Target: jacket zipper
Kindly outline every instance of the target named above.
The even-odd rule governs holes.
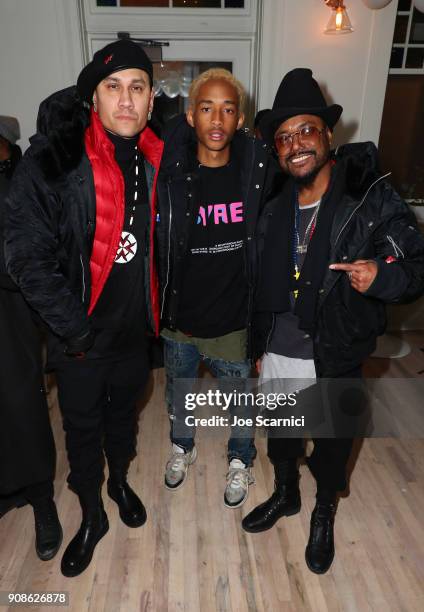
[[[168,241],[167,264],[166,282],[163,291],[161,313],[161,317],[162,319],[165,303],[165,297],[169,282],[170,258],[171,225],[172,221],[172,205],[170,189],[170,184],[168,181],[167,187],[169,202],[169,218]]]
[[[82,303],[84,303],[85,299],[86,286],[85,283],[85,274],[83,262],[81,253],[80,255],[80,259],[82,271]]]
[[[253,271],[250,266],[249,247],[248,243],[249,239],[248,231],[246,222],[246,243],[244,251],[245,267],[245,275],[248,288],[247,323],[246,327],[247,329],[247,340],[248,352],[252,344],[252,329],[253,307],[254,296],[253,295],[253,284],[252,277]],[[255,161],[255,148],[254,141],[252,138],[251,144],[252,148],[251,163],[249,169],[249,174],[247,183],[248,187],[250,185],[253,172],[253,168]],[[248,203],[249,187],[246,193],[246,213],[248,208]],[[252,238],[250,237],[250,242]]]
[[[248,343],[250,346],[251,340],[251,322],[253,314],[253,301],[254,297],[252,291],[253,291],[252,276],[253,271],[250,266],[249,247],[248,243],[250,242],[248,233],[247,222],[246,225],[246,243],[244,251],[245,267],[245,276],[248,287],[248,298],[247,321],[247,327],[249,334]],[[249,174],[247,183],[248,187],[250,185],[255,161],[255,148],[253,138],[252,141],[252,149],[251,162],[249,170]],[[246,190],[246,213],[248,208],[248,201],[249,189]]]
[[[386,235],[386,237],[392,246],[394,250],[395,256],[397,259],[399,256],[399,255],[404,259],[405,257],[403,252],[399,246],[390,235]]]
[[[389,172],[375,180],[370,186],[368,189],[360,202],[355,208],[340,230],[337,236],[335,241],[334,246],[336,245],[340,237],[340,236],[348,224],[351,220],[353,216],[357,211],[363,204],[370,191],[377,183],[386,178],[392,173],[390,172]]]
[[[248,179],[247,184],[248,188],[246,192],[246,211],[247,213],[248,206],[249,188],[251,181],[253,171],[253,167],[255,163],[255,151],[254,142],[252,138],[252,145],[251,143],[252,148],[251,163],[250,165]],[[246,264],[246,276],[248,280],[249,286],[250,286],[248,270],[249,261],[247,259]],[[247,248],[246,250],[246,258],[247,256]],[[249,233],[247,229],[246,234]],[[249,236],[247,235],[247,239],[249,239]],[[246,230],[247,228],[247,222],[246,224]]]

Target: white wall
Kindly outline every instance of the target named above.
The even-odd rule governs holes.
[[[28,137],[35,132],[36,119],[39,102],[53,92],[72,84],[82,67],[82,55],[78,24],[77,0],[0,0],[0,114],[16,116],[20,122],[22,138],[19,143],[24,150],[28,146]]]
[[[262,51],[260,65],[260,92],[258,108],[271,108],[278,85],[286,72],[297,67],[309,67],[328,95],[328,99],[344,106],[342,121],[334,133],[338,142],[361,140],[371,140],[378,142],[396,13],[397,1],[393,0],[386,8],[375,11],[368,9],[361,0],[346,0],[346,4],[354,29],[353,33],[342,35],[323,35],[324,30],[331,13],[322,0],[263,0],[263,22]]]

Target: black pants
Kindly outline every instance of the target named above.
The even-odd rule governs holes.
[[[317,483],[318,490],[322,489],[334,491],[342,491],[347,487],[346,476],[346,466],[348,462],[352,448],[353,439],[343,439],[317,438],[313,440],[314,444],[314,448],[311,456],[307,459],[307,463]],[[282,439],[276,438],[268,438],[268,456],[273,464],[281,462],[285,460],[304,457],[304,440],[295,438]]]
[[[26,487],[22,490],[22,494],[31,505],[36,505],[39,500],[43,500],[47,497],[52,497],[53,499],[54,493],[53,480],[47,480],[42,482],[41,482],[30,485]]]
[[[149,371],[147,353],[135,356],[117,361],[84,360],[60,367],[56,371],[59,401],[62,413],[70,471],[68,481],[71,487],[78,492],[82,488],[100,485],[103,479],[104,458],[103,449],[110,465],[122,466],[125,470],[136,451],[136,402],[147,382]]]
[[[314,448],[311,456],[307,459],[307,463],[317,483],[318,490],[341,491],[347,488],[346,469],[353,446],[353,437],[322,437],[320,438],[313,438]],[[304,440],[300,438],[281,438],[268,436],[268,457],[273,464],[279,463],[286,460],[304,457]],[[343,384],[342,379],[357,379],[362,377],[362,367],[352,370],[335,380],[336,384],[339,380],[341,388]],[[360,418],[355,418],[358,435],[360,435],[360,429],[362,425]],[[335,401],[333,408],[336,413],[341,408]],[[338,387],[337,398],[343,398]],[[340,426],[340,431],[346,432],[346,427]],[[363,420],[363,411],[361,405],[360,414]],[[357,399],[362,404],[363,398]]]
[[[35,507],[38,503],[43,501],[47,498],[53,498],[54,492],[53,480],[48,480],[32,484],[27,486],[7,495],[0,495],[0,518],[12,509],[26,505],[28,503]]]

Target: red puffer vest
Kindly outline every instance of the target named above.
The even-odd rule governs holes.
[[[91,277],[91,299],[88,314],[92,313],[104,287],[113,265],[119,244],[124,221],[125,203],[124,199],[125,191],[124,180],[120,169],[114,158],[114,146],[107,136],[97,114],[92,109],[90,125],[85,132],[85,148],[92,167],[96,197],[96,226],[90,263]],[[150,294],[150,308],[152,315],[155,335],[159,334],[159,321],[160,315],[159,300],[158,277],[156,269],[153,237],[155,228],[156,214],[156,187],[159,168],[163,150],[163,143],[150,128],[146,127],[140,135],[138,146],[144,157],[155,169],[155,173],[150,202],[149,278]]]

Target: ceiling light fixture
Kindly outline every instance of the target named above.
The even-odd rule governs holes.
[[[324,32],[326,34],[344,34],[352,32],[353,28],[348,15],[346,8],[343,3],[343,0],[325,0],[326,5],[330,7],[332,11],[330,19]]]

